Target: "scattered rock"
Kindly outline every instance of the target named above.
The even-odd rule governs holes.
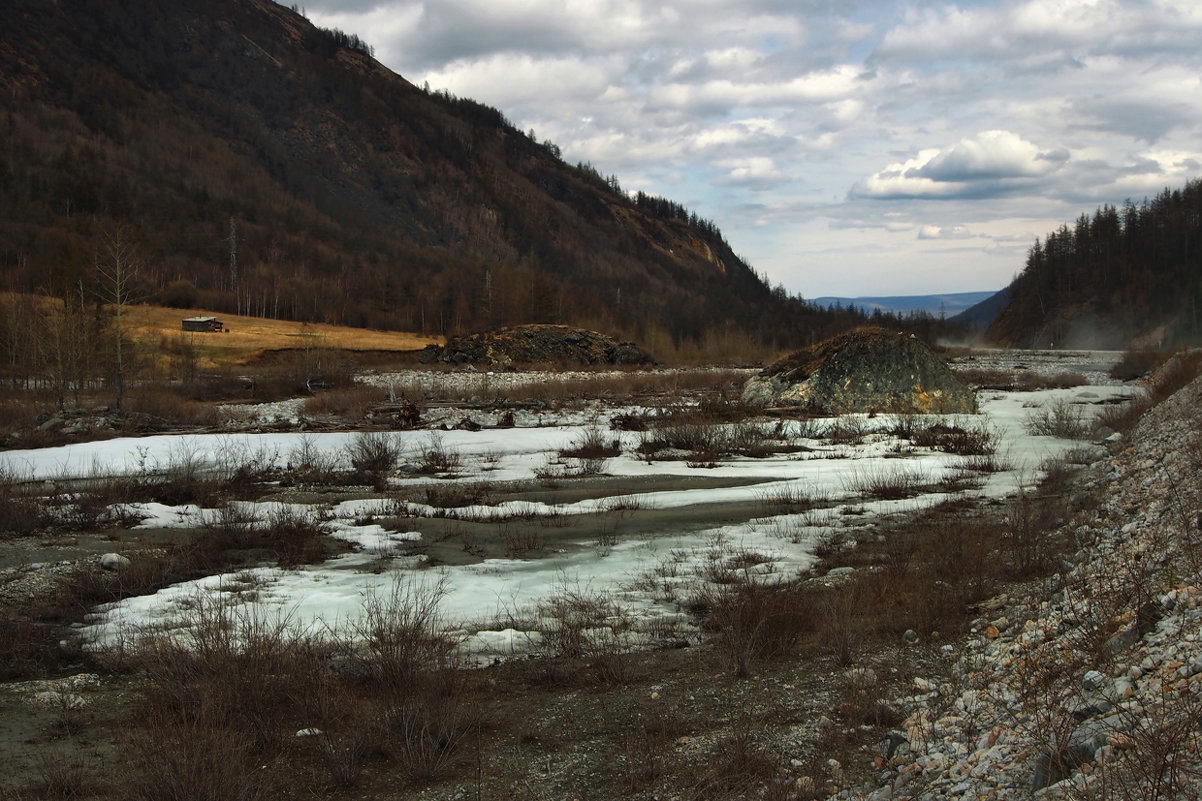
[[[102,569],[110,571],[117,571],[129,567],[131,563],[130,559],[120,554],[114,552],[110,552],[102,555],[98,561]]]

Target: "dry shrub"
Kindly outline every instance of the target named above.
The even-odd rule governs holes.
[[[1082,407],[1064,398],[1059,398],[1027,413],[1024,423],[1029,434],[1036,436],[1047,436],[1065,439],[1081,439],[1088,435],[1090,428],[1084,418]]]
[[[949,425],[940,422],[924,427],[916,427],[909,438],[915,445],[942,452],[965,456],[978,456],[991,455],[996,452],[998,435],[982,424],[966,427],[958,425]]]
[[[1068,796],[1084,801],[1158,801],[1172,799],[1195,801],[1202,795],[1202,774],[1197,761],[1198,720],[1202,720],[1202,701],[1196,693],[1177,688],[1161,693],[1149,707],[1137,713],[1121,705],[1112,726],[1106,731],[1107,739],[1116,745],[1109,745],[1101,752],[1090,783],[1081,782]]]
[[[54,499],[57,521],[75,530],[95,530],[114,523],[138,522],[125,519],[124,503],[148,498],[147,487],[135,476],[106,476],[93,467],[92,474],[81,480],[59,479],[66,486],[73,486],[72,491],[58,494]]]
[[[261,533],[264,540],[273,551],[279,564],[284,567],[319,563],[332,554],[332,545],[328,537],[329,525],[318,513],[285,505],[272,510]]]
[[[36,776],[29,784],[39,797],[69,801],[95,798],[100,778],[97,768],[80,755],[63,752],[57,753],[46,752],[39,757]]]
[[[36,610],[38,619],[62,621],[76,620],[97,605],[140,595],[149,595],[171,584],[193,577],[197,563],[187,547],[173,547],[167,549],[131,554],[130,564],[115,571],[102,570],[97,563],[87,563],[60,577],[57,583],[55,595],[46,607]]]
[[[690,600],[690,607],[704,613],[702,628],[737,676],[750,675],[756,662],[782,658],[794,653],[804,639],[820,627],[820,613],[816,607],[814,597],[793,584],[744,581],[719,589],[706,589]]]
[[[295,703],[306,727],[300,740],[302,744],[312,744],[334,787],[342,789],[355,786],[368,757],[382,750],[385,738],[384,723],[378,706],[372,698],[360,698],[349,683],[327,669],[325,664],[314,662],[311,666],[316,672],[301,679],[295,694]]]
[[[465,676],[458,669],[458,642],[448,631],[439,608],[450,586],[444,576],[432,582],[406,574],[396,574],[386,596],[370,592],[364,603],[364,616],[352,629],[364,646],[354,652],[361,676],[380,705],[388,731],[388,741],[414,777],[430,780],[438,778],[455,765],[462,754],[462,747],[480,725],[480,706],[471,698]]]
[[[391,707],[388,720],[393,735],[391,742],[413,777],[429,781],[439,779],[456,767],[464,756],[464,747],[481,726],[480,702],[470,694],[465,676],[458,671],[448,669],[424,674],[408,694]]]
[[[559,450],[560,457],[588,460],[602,460],[611,458],[621,453],[619,438],[606,439],[604,431],[595,422],[584,428],[570,445]]]
[[[326,451],[319,447],[316,440],[309,436],[302,436],[295,447],[287,455],[285,471],[285,478],[303,484],[326,485],[342,483],[342,466],[337,454]]]
[[[989,389],[1008,390],[1013,388],[1017,383],[1017,376],[1015,372],[1001,369],[954,366],[952,371],[961,381],[975,389]]]
[[[1151,401],[1147,393],[1141,393],[1121,403],[1108,405],[1101,410],[1095,419],[1095,428],[1107,428],[1117,432],[1125,433],[1132,429],[1147,410],[1151,408]]]
[[[672,744],[689,730],[679,715],[666,708],[651,716],[640,716],[635,725],[624,725],[621,745],[625,758],[625,772],[624,777],[627,787],[631,790],[646,788],[668,774],[673,766],[669,761],[673,754]]]
[[[536,629],[541,650],[546,657],[557,659],[585,659],[599,650],[598,633],[606,629],[612,619],[625,619],[625,612],[604,593],[562,581],[549,596],[538,604],[536,610]]]
[[[363,649],[356,654],[361,673],[391,697],[404,697],[422,673],[443,669],[455,665],[459,644],[448,632],[440,610],[441,603],[450,589],[448,580],[444,575],[433,581],[407,574],[396,573],[385,595],[371,590],[364,599],[362,619],[352,625],[352,634],[364,643]]]
[[[1144,347],[1128,349],[1109,371],[1109,377],[1123,381],[1129,381],[1142,378],[1168,359],[1172,352],[1161,349]]]
[[[125,788],[129,798],[139,801],[250,801],[267,796],[273,782],[272,771],[264,770],[253,739],[245,733],[226,725],[224,710],[209,710],[202,707],[183,719],[153,709],[129,738],[129,781]]]
[[[20,478],[9,466],[0,464],[0,539],[11,537],[28,535],[48,524],[50,520],[29,480]]]
[[[1149,390],[1151,405],[1157,405],[1202,374],[1202,348],[1178,352],[1166,361],[1162,368],[1151,378]]]
[[[356,383],[351,385],[319,392],[304,401],[300,410],[308,417],[336,417],[352,420],[362,420],[375,408],[388,399],[388,395],[382,388],[368,384]]]
[[[146,423],[139,417],[147,417],[162,424],[207,427],[218,425],[221,418],[216,408],[210,403],[199,401],[183,394],[176,388],[147,383],[140,385],[123,399],[123,404],[127,425],[137,425]]]
[[[362,432],[355,435],[346,446],[347,457],[355,474],[356,480],[372,484],[378,489],[384,489],[387,477],[397,465],[403,453],[403,443],[394,435],[382,432]]]
[[[424,447],[420,449],[418,456],[418,472],[426,475],[451,474],[458,472],[461,464],[461,456],[459,452],[448,447],[442,437],[436,433],[431,433]]]
[[[253,505],[225,503],[212,513],[202,516],[202,530],[193,535],[189,547],[196,562],[211,569],[221,569],[239,561],[238,551],[267,550],[283,568],[318,563],[329,557],[334,551],[334,545],[329,536],[329,523],[319,512],[290,505],[273,506],[263,521]]]
[[[833,444],[860,445],[868,432],[868,427],[862,418],[852,415],[841,415],[829,422],[822,435]]]
[[[39,424],[49,417],[55,406],[53,398],[46,394],[32,390],[10,390],[5,387],[0,387],[0,433],[6,442],[20,443],[23,448],[40,447],[43,443],[36,440],[51,433],[37,429]]]
[[[1096,424],[1121,432],[1130,431],[1145,413],[1202,374],[1202,350],[1189,350],[1170,355],[1164,355],[1163,366],[1150,376],[1145,390],[1124,403],[1107,407],[1098,416]]]
[[[783,801],[801,798],[798,787],[792,782],[787,764],[781,757],[756,744],[750,724],[745,721],[737,721],[730,735],[716,743],[706,762],[706,767],[689,791],[689,797],[698,801],[718,801],[722,799],[762,798],[768,801]]]
[[[1089,383],[1088,378],[1080,372],[1064,371],[1049,375],[1044,375],[1034,371],[1024,371],[1019,374],[1019,384],[1021,389],[1027,390],[1050,389],[1065,389],[1079,386]]]
[[[496,487],[488,482],[481,481],[461,484],[449,484],[429,485],[424,490],[425,499],[427,504],[437,509],[451,509],[468,506],[481,505],[489,505]]]
[[[0,616],[0,680],[7,681],[29,678],[40,673],[54,664],[58,637],[43,624],[4,611]]]
[[[1050,535],[1062,518],[1064,509],[1059,497],[1045,492],[1039,493],[1026,490],[1021,487],[1009,504],[1006,516],[1006,543],[1005,554],[1016,577],[1025,578],[1043,573],[1054,560],[1055,555],[1064,545],[1053,540]],[[1061,478],[1053,472],[1049,474],[1049,484]]]
[[[197,729],[196,735],[204,737],[209,730],[218,730],[244,737],[258,750],[274,750],[294,734],[294,696],[298,677],[314,675],[313,663],[322,659],[329,645],[317,638],[302,635],[287,616],[264,614],[248,608],[233,608],[224,600],[199,594],[192,599],[190,613],[180,628],[140,633],[111,656],[140,678],[147,700],[146,713],[159,716],[169,736],[176,726]]]
[[[924,492],[928,485],[924,474],[918,470],[897,463],[866,471],[854,470],[845,482],[847,491],[855,495],[880,500],[897,500],[916,496]]]
[[[727,455],[763,456],[772,451],[765,443],[770,437],[761,425],[753,421],[715,422],[701,415],[693,419],[668,418],[673,421],[666,424],[659,420],[650,430],[641,433],[637,452],[650,458],[663,451],[685,451],[693,462],[710,462]]]

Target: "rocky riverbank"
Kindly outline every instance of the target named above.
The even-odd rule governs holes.
[[[884,799],[1155,798],[1197,798],[1202,791],[1202,760],[1198,724],[1202,711],[1202,510],[1202,382],[1196,380],[1148,412],[1124,440],[1112,443],[1110,454],[1087,467],[1083,489],[1100,500],[1068,523],[1078,548],[1052,580],[998,597],[984,605],[969,637],[943,648],[943,664],[910,679],[910,695],[901,701],[912,713],[876,749],[877,780],[841,793],[843,799]]]

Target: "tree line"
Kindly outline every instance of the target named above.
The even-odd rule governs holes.
[[[1163,335],[1152,345],[1202,341],[1202,180],[1192,179],[1179,189],[1167,189],[1138,204],[1128,200],[1119,208],[1105,203],[1092,216],[1082,213],[1072,227],[1065,223],[1029,248],[1024,268],[1012,283],[1012,298],[988,332],[992,338],[1014,345],[1083,344],[1118,346],[1163,326]]]

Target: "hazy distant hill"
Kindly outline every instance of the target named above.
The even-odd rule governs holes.
[[[90,277],[98,235],[118,231],[144,257],[137,294],[169,304],[284,318],[441,333],[528,322],[576,322],[624,332],[649,344],[747,336],[781,344],[810,341],[855,323],[854,315],[825,315],[768,284],[737,257],[715,226],[666,199],[624,193],[615,177],[562,161],[558,147],[518,131],[500,112],[468,99],[427,92],[381,66],[358,36],[314,27],[302,15],[267,0],[122,0],[6,0],[0,7],[0,89],[6,102],[0,117],[0,288],[76,295]]]
[[[877,309],[903,316],[915,313],[924,313],[939,317],[952,317],[993,296],[996,292],[969,292],[932,295],[868,297],[858,297],[852,298],[827,296],[811,299],[813,304],[824,307],[838,305],[844,308],[853,306],[871,313]]]
[[[997,292],[990,294],[984,299],[965,310],[948,318],[948,323],[954,326],[962,327],[972,331],[982,331],[990,326],[1000,311],[1009,301],[1011,288],[1008,286]]]

